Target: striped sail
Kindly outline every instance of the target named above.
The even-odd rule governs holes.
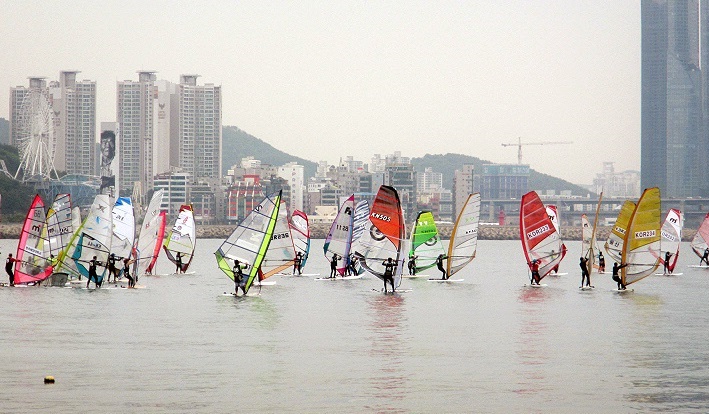
[[[351,249],[354,249],[359,240],[365,232],[367,225],[370,212],[369,205],[366,200],[360,200],[355,206],[353,221],[353,227],[351,239],[352,241]]]
[[[629,220],[621,257],[623,264],[627,262],[628,266],[621,269],[621,280],[624,285],[632,284],[655,272],[660,263],[661,225],[661,204],[659,187],[645,189]]]
[[[566,249],[544,205],[535,191],[524,194],[521,200],[520,217],[520,235],[524,252],[528,265],[531,269],[533,260],[537,260],[539,265],[539,277],[543,278],[557,266],[566,254]]]
[[[303,211],[295,210],[292,215],[290,225],[293,242],[296,253],[300,252],[302,254],[301,269],[304,268],[308,257],[310,246],[310,235],[308,217]]]
[[[480,210],[481,198],[479,193],[474,193],[469,195],[456,220],[448,246],[447,273],[450,276],[454,274],[470,263],[475,258],[478,238],[478,230],[480,215]]]
[[[677,209],[670,209],[662,226],[661,233],[661,264],[664,265],[665,253],[667,252],[672,253],[668,264],[668,270],[673,271],[676,265],[679,256],[679,252],[681,241],[681,237],[684,221],[684,217],[681,211]]]
[[[324,243],[323,250],[326,257],[330,263],[334,255],[337,254],[339,258],[337,261],[337,270],[340,275],[344,275],[348,261],[348,257],[350,252],[352,228],[353,228],[354,195],[351,195],[348,199],[343,202],[332,224]]]
[[[29,209],[25,220],[23,226],[18,245],[15,259],[14,284],[24,284],[42,281],[52,274],[53,269],[49,254],[49,249],[45,249],[45,246],[48,242],[44,229],[46,221],[46,214],[44,209],[44,205],[39,195],[36,195]]]
[[[266,197],[249,214],[223,243],[215,253],[216,259],[219,267],[230,279],[234,280],[234,274],[233,270],[234,260],[239,260],[241,266],[247,265],[245,274],[244,289],[247,293],[257,276],[264,257],[268,249],[275,228],[276,220],[278,216],[281,197],[281,192]]]
[[[184,272],[188,269],[193,257],[196,241],[196,232],[192,206],[190,205],[181,205],[179,214],[173,226],[163,247],[169,260],[176,265],[176,257],[179,252],[181,256],[181,271]]]
[[[548,215],[557,233],[561,232],[560,231],[558,212],[556,205],[547,205],[545,207]]]
[[[76,278],[81,277],[81,273],[77,267],[75,262],[72,258],[78,244],[79,237],[82,233],[85,222],[81,222],[80,210],[78,206],[71,209],[71,220],[74,231],[64,249],[59,252],[54,269],[54,274],[65,273],[71,278]]]
[[[692,240],[690,244],[691,248],[698,257],[702,258],[706,249],[709,249],[709,213],[707,213],[704,219]]]
[[[411,246],[409,252],[409,258],[416,256],[416,272],[425,270],[435,266],[437,257],[445,252],[439,236],[432,212],[428,211],[421,211],[417,216],[411,235]]]
[[[95,256],[99,262],[105,265],[110,253],[113,234],[112,216],[111,212],[113,204],[108,195],[97,195],[94,200],[77,240],[76,247],[72,255],[72,257],[80,274],[89,278],[89,261]],[[106,266],[97,267],[97,276],[90,278],[93,282],[100,284],[105,276],[106,270]]]
[[[56,261],[63,249],[69,244],[74,232],[74,224],[72,214],[71,200],[69,194],[58,194],[55,198],[52,205],[48,211],[47,216],[47,221],[46,230],[48,241],[47,245],[49,252],[49,257]]]
[[[622,206],[608,239],[605,244],[605,249],[614,262],[621,262],[621,254],[628,224],[631,216],[635,208],[635,203],[631,201],[627,200]]]
[[[261,279],[265,279],[288,268],[292,268],[295,256],[295,250],[288,220],[288,210],[285,201],[281,199],[277,219],[268,249],[261,265],[262,274]]]
[[[404,220],[399,197],[397,192],[393,187],[381,185],[372,204],[368,222],[369,231],[361,237],[355,253],[363,267],[369,272],[383,280],[385,267],[383,263],[390,257],[396,264],[396,270],[394,274],[394,286],[399,286],[401,281],[401,274],[404,263],[402,255],[402,241],[405,236]]]
[[[135,259],[133,271],[135,278],[145,274],[151,274],[158,257],[164,239],[166,220],[166,212],[160,210],[164,193],[163,188],[154,193],[149,204],[145,214],[138,238],[135,245],[134,257]]]
[[[135,238],[135,222],[133,206],[130,197],[118,197],[112,210],[113,236],[111,246],[111,252],[121,259],[130,257],[133,249]]]

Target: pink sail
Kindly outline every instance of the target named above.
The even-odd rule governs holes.
[[[46,247],[48,240],[43,234],[43,229],[46,224],[46,214],[43,203],[39,195],[36,195],[27,214],[19,241],[16,255],[14,280],[15,284],[26,284],[35,282],[39,282],[49,277],[53,271],[53,267],[50,259],[48,256],[50,250]]]

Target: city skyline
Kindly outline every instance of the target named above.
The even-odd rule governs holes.
[[[390,153],[395,148],[414,158],[430,153],[463,153],[499,163],[516,163],[516,147],[502,148],[501,143],[548,141],[574,141],[571,145],[523,147],[523,161],[536,170],[580,184],[590,184],[605,160],[615,162],[617,170],[640,169],[640,4],[636,2],[512,2],[364,4],[334,4],[323,2],[263,4],[171,3],[106,2],[99,4],[71,1],[60,4],[27,4],[2,1],[6,23],[2,27],[0,44],[9,58],[0,62],[0,101],[8,102],[9,88],[26,84],[29,76],[52,76],[60,70],[79,70],[78,78],[97,81],[97,122],[115,121],[116,82],[136,78],[137,70],[156,70],[157,78],[175,82],[181,74],[200,73],[200,83],[213,83],[223,90],[223,125],[234,125],[294,156],[336,164],[340,153],[367,159],[371,153]],[[9,19],[26,21],[21,30],[13,29]],[[8,117],[8,108],[3,105],[0,116]]]

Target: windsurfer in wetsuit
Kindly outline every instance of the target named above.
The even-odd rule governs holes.
[[[387,293],[387,281],[391,284],[393,294],[395,291],[393,274],[394,272],[394,268],[398,265],[390,258],[389,258],[381,264],[385,267],[383,278],[384,284],[384,292]]]
[[[14,286],[14,273],[13,266],[14,268],[14,263],[18,261],[17,259],[13,258],[11,252],[10,254],[9,252],[8,257],[6,260],[6,264],[5,268],[7,273],[9,277],[9,284],[10,286]]]
[[[97,266],[102,264],[97,260],[97,256],[93,256],[92,260],[89,261],[89,266],[88,273],[87,284],[86,288],[88,289],[90,283],[93,277],[96,288],[100,288],[101,283],[98,280],[97,270]]]
[[[588,263],[589,259],[585,257],[580,257],[580,260],[579,265],[582,271],[582,275],[581,284],[580,288],[584,288],[584,280],[586,280],[586,284],[585,286],[590,287],[590,275],[588,269]]]
[[[108,283],[110,283],[111,277],[111,275],[113,275],[114,281],[115,283],[118,271],[116,267],[116,257],[114,253],[111,253],[107,261],[108,279]]]
[[[530,268],[532,276],[532,279],[531,284],[534,285],[534,284],[539,285],[540,279],[541,279],[539,273],[539,261],[535,258],[531,263]]]
[[[605,259],[603,253],[599,251],[598,261],[599,273],[604,273],[605,271]]]
[[[353,276],[357,274],[356,264],[357,262],[357,258],[355,254],[351,252],[349,256],[348,273]]]
[[[331,268],[331,270],[329,278],[335,278],[337,274],[337,263],[340,258],[335,252],[332,257],[330,262]]]
[[[243,280],[243,274],[242,269],[246,269],[248,266],[247,264],[241,265],[239,260],[234,260],[234,265],[232,269],[234,275],[235,289],[235,296],[238,295],[238,289],[241,287],[244,296],[246,295],[245,284]]]
[[[409,275],[415,275],[416,273],[416,260],[418,256],[414,255],[412,255],[409,259],[408,263],[408,267]]]
[[[672,273],[672,271],[670,268],[670,260],[672,255],[673,254],[668,251],[667,251],[664,258],[664,275],[667,275]]]
[[[438,269],[442,272],[442,275],[441,280],[447,280],[449,276],[448,276],[443,264],[443,261],[448,257],[443,255],[445,254],[439,254],[439,255],[436,260],[436,264]]]
[[[703,255],[700,260],[700,264],[699,265],[701,266],[703,262],[707,264],[709,267],[709,247],[707,247],[704,252]]]
[[[626,290],[626,286],[622,283],[622,280],[619,275],[619,270],[624,267],[628,266],[628,262],[620,265],[616,262],[615,261],[612,271],[612,280],[616,281],[618,286],[618,290]]]
[[[176,269],[175,273],[177,274],[182,272],[182,257],[181,252],[177,252],[177,254],[175,258]]]
[[[555,276],[558,272],[559,268],[560,261],[559,263],[557,263],[551,271],[554,272]],[[554,250],[551,250],[551,254],[550,255],[552,260],[556,259],[557,255]]]
[[[135,280],[130,274],[130,265],[135,261],[126,257],[124,260],[123,258],[123,274],[129,281],[128,287],[130,288],[134,288],[135,286]],[[115,275],[114,277],[114,283],[115,281]]]
[[[297,252],[296,257],[295,255],[294,262],[293,275],[297,274],[302,275],[302,270],[301,268],[303,256],[302,258],[302,252]]]

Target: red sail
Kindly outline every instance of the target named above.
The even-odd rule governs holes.
[[[522,196],[520,212],[520,236],[528,266],[532,268],[532,261],[537,259],[539,267],[539,273],[542,278],[558,265],[566,253],[566,248],[562,242],[548,214],[544,205],[536,192],[532,191]]]
[[[46,224],[46,214],[43,203],[39,195],[36,195],[27,214],[18,245],[15,264],[14,283],[19,284],[23,284],[42,281],[51,275],[53,270],[49,256],[49,250],[48,241],[43,228]]]

